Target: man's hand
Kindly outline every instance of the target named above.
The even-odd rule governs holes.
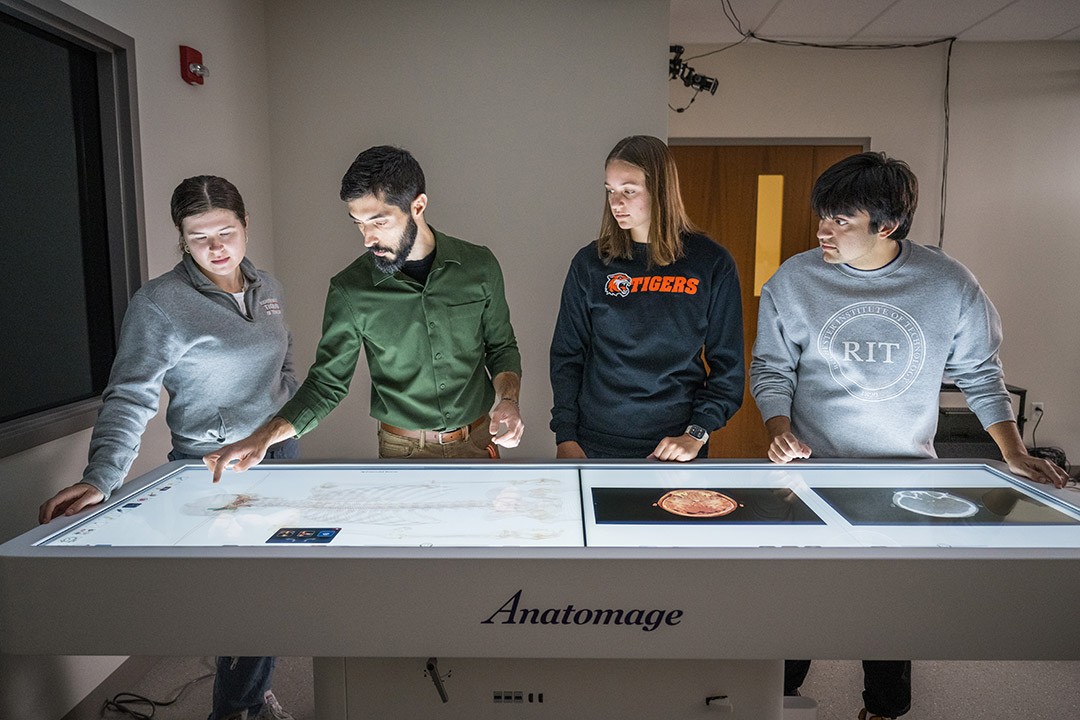
[[[793,460],[803,458],[809,458],[812,452],[811,448],[802,442],[790,432],[786,432],[772,439],[768,452],[768,456],[771,461],[778,464],[785,464]]]
[[[768,458],[773,462],[779,464],[785,464],[795,459],[811,457],[812,449],[796,437],[791,431],[789,418],[785,416],[775,416],[768,419],[765,424],[771,440],[768,452]]]
[[[91,485],[84,483],[78,483],[63,489],[42,505],[39,510],[39,523],[44,524],[61,515],[70,516],[89,506],[97,504],[104,500],[103,493]]]
[[[587,459],[587,455],[577,441],[565,441],[557,444],[556,455],[556,459]]]
[[[1064,487],[1069,478],[1066,472],[1046,459],[1030,457],[1024,444],[1016,423],[1011,421],[1003,421],[989,426],[987,430],[997,445],[1011,472],[1036,482],[1052,484],[1059,488]]]
[[[497,399],[489,414],[491,419],[489,431],[493,436],[493,442],[498,445],[509,448],[517,447],[523,434],[524,424],[520,415],[519,401],[520,393],[520,376],[516,373],[509,371],[503,371],[492,378],[492,383]],[[500,425],[505,423],[507,430],[499,435]]]
[[[1036,482],[1051,484],[1058,488],[1064,488],[1069,478],[1068,474],[1057,465],[1045,459],[1034,457],[1025,453],[1004,458],[1011,472]]]
[[[685,462],[695,459],[705,443],[687,434],[663,438],[648,458],[664,461],[674,461]]]
[[[261,462],[270,446],[296,434],[292,424],[280,417],[274,417],[266,424],[245,439],[226,446],[203,457],[203,461],[213,473],[213,483],[219,482],[223,471],[232,464],[232,469],[238,472],[242,472]]]
[[[512,448],[518,445],[523,434],[524,426],[517,401],[507,398],[501,398],[490,411],[490,419],[489,431],[493,436],[493,442],[503,447]],[[506,424],[506,431],[497,435],[501,424]]]

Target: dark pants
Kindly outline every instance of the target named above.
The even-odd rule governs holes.
[[[271,689],[275,657],[228,657],[222,656],[217,658],[212,700],[212,710],[207,720],[225,720],[247,710],[249,718],[254,718],[262,708],[266,692]]]
[[[864,678],[863,704],[869,713],[894,718],[902,716],[910,710],[911,700],[911,661],[867,661],[863,660]],[[784,695],[795,695],[805,679],[810,667],[811,660],[787,660],[785,664]]]
[[[266,692],[270,690],[276,657],[218,657],[212,699],[212,710],[207,720],[224,720],[247,709],[249,718],[253,718],[262,708]],[[264,459],[295,459],[299,457],[299,443],[294,437],[270,447]],[[168,456],[168,460],[200,460],[200,457],[180,453],[174,449]]]

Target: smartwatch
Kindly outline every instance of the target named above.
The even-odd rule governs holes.
[[[695,424],[690,424],[684,432],[686,434],[701,442],[707,442],[709,435],[708,431],[704,428]]]

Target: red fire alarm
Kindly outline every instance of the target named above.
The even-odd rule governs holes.
[[[202,85],[204,82],[204,78],[209,76],[209,70],[203,63],[201,52],[190,47],[182,45],[180,47],[180,60],[181,76],[183,80],[189,84],[197,84]]]

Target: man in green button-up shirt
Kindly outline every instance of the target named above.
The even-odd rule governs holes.
[[[239,472],[259,462],[270,444],[309,432],[344,399],[362,349],[366,353],[371,379],[371,413],[380,423],[380,457],[497,457],[496,445],[515,447],[524,431],[518,407],[521,361],[506,302],[501,268],[490,250],[444,234],[427,225],[424,214],[427,204],[423,172],[414,158],[402,149],[379,145],[360,154],[343,177],[341,195],[369,250],[331,280],[325,307],[322,339],[304,384],[270,421],[248,438],[205,457],[217,480],[231,462]]]

